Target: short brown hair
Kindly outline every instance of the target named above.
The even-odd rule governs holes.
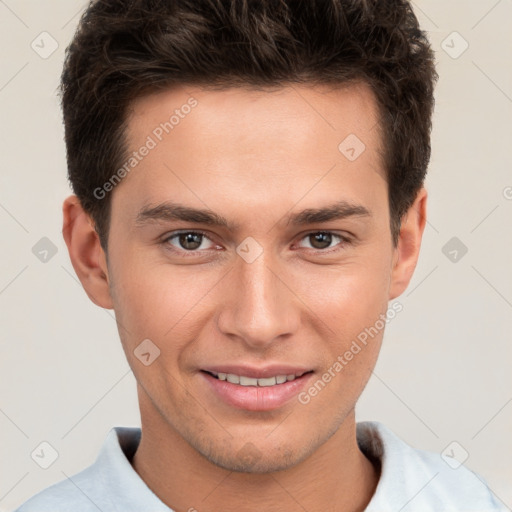
[[[434,84],[437,79],[433,54],[425,34],[420,28],[409,1],[403,0],[92,0],[82,17],[73,40],[67,49],[61,84],[69,181],[83,208],[93,219],[102,247],[106,252],[110,219],[110,195],[100,200],[93,191],[106,182],[126,159],[127,150],[125,136],[127,107],[137,96],[177,84],[193,84],[208,87],[272,87],[295,83],[340,85],[361,80],[369,84],[378,100],[384,145],[384,167],[387,175],[392,237],[397,242],[402,217],[414,200],[423,183],[430,155],[430,139]]]

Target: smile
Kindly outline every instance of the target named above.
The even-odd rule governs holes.
[[[211,369],[200,371],[209,392],[228,406],[251,411],[268,411],[278,409],[288,403],[307,387],[314,377],[314,371],[298,370],[298,373],[281,373],[284,368],[271,370],[267,367],[267,375],[261,376],[262,371],[252,371],[247,368],[247,373],[252,372],[253,376],[243,375],[244,371],[240,371],[242,375],[231,373],[214,371]],[[253,373],[260,373],[260,376],[255,377]]]
[[[254,386],[265,387],[283,384],[286,382],[290,382],[303,375],[303,373],[297,375],[293,374],[285,375],[278,375],[265,378],[256,378],[228,373],[207,372],[222,381],[226,381],[233,384],[237,384],[243,386]]]

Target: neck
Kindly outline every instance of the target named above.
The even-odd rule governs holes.
[[[225,512],[242,512],[260,509],[270,512],[286,510],[290,512],[315,512],[336,511],[353,512],[365,510],[377,486],[380,469],[372,464],[359,449],[356,438],[355,412],[351,410],[340,427],[320,448],[309,457],[291,468],[271,473],[241,473],[231,472],[214,464],[193,448],[159,415],[145,415],[141,404],[142,432],[140,444],[131,462],[134,469],[161,501],[177,512],[211,512],[221,510]]]

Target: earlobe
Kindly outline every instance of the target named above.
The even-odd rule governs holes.
[[[398,243],[394,253],[393,264],[389,293],[389,301],[402,294],[407,287],[411,279],[418,260],[421,243],[426,221],[426,214],[427,192],[423,187],[418,193],[414,202],[407,212],[402,220]]]
[[[105,255],[100,243],[98,235],[95,230],[93,222],[88,214],[83,209],[76,195],[71,195],[63,202],[63,227],[62,232],[74,270],[91,301],[102,308],[113,309],[113,305],[110,293],[108,271]]]

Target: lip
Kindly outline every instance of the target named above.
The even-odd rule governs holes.
[[[229,406],[250,411],[268,411],[277,409],[283,406],[293,398],[297,396],[308,384],[315,374],[311,371],[305,370],[305,373],[291,381],[285,383],[267,387],[253,386],[244,386],[220,380],[205,371],[199,372],[202,377],[213,394]],[[235,372],[234,367],[223,367],[220,371],[214,370],[210,370],[216,373],[231,373],[256,378],[265,378],[265,376],[291,374],[295,372],[291,371],[283,371],[284,367],[280,367],[280,371],[275,371],[275,367],[271,372],[263,376],[261,372],[246,373],[248,368],[240,369],[238,366]],[[230,371],[224,371],[228,368]]]

